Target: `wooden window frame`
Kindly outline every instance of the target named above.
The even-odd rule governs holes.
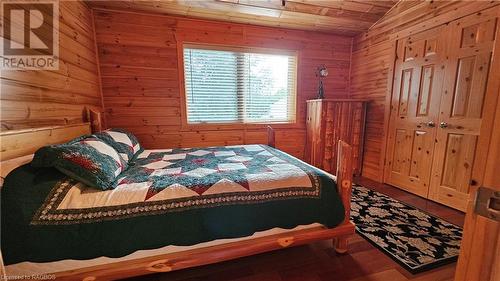
[[[299,50],[266,48],[249,46],[229,45],[204,43],[184,41],[178,37],[177,44],[178,72],[181,113],[181,131],[200,131],[242,129],[247,130],[254,129],[264,129],[271,124],[273,128],[282,129],[292,129],[301,128],[301,122],[299,122],[299,110],[300,68],[301,54]],[[267,54],[292,55],[296,57],[295,74],[296,72],[295,87],[295,120],[292,122],[254,122],[250,123],[240,122],[218,123],[189,123],[187,119],[188,118],[187,109],[187,99],[185,87],[184,56],[184,47],[189,47],[208,50],[247,52]]]

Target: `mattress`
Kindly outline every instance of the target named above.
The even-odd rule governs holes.
[[[291,229],[274,228],[269,230],[257,232],[251,236],[229,239],[220,239],[208,242],[201,243],[190,246],[167,246],[156,249],[148,250],[140,250],[126,256],[118,258],[99,257],[97,258],[85,260],[73,260],[69,259],[51,262],[40,263],[32,262],[23,262],[6,266],[5,271],[8,276],[39,275],[79,269],[92,266],[103,265],[117,262],[130,260],[158,255],[174,253],[228,243],[241,241],[272,235],[290,232],[293,231],[319,227],[322,224],[314,223],[309,225],[298,226],[290,230]]]

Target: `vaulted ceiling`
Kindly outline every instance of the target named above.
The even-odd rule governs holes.
[[[349,35],[355,35],[365,31],[380,18],[393,6],[399,1],[395,0],[384,1],[342,0],[219,0],[165,0],[163,1],[87,1],[91,7],[138,11],[162,14],[179,15],[194,18],[208,19],[251,24],[307,30],[321,31]]]

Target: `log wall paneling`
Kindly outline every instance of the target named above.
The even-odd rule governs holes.
[[[499,4],[495,1],[401,1],[387,13],[387,14],[366,32],[354,38],[352,58],[350,94],[350,98],[361,98],[371,100],[367,109],[366,132],[363,161],[363,176],[381,182],[383,178],[385,147],[385,138],[386,134],[390,100],[392,89],[392,82],[396,47],[395,43],[397,39],[402,38],[449,22]]]
[[[182,46],[184,42],[281,49],[298,51],[297,124],[273,125],[276,130],[276,147],[303,159],[305,140],[306,100],[316,98],[318,82],[314,72],[318,66],[324,64],[328,67],[330,74],[324,81],[326,97],[347,97],[349,81],[350,55],[352,38],[322,33],[201,20],[188,19],[179,17],[127,12],[123,11],[95,9],[94,16],[102,82],[105,113],[108,127],[123,127],[136,134],[143,145],[148,148],[173,147],[189,147],[254,143],[266,143],[267,139],[266,127],[262,125],[186,126],[183,112],[184,102],[182,60]]]
[[[1,131],[16,129],[76,123],[80,123],[85,120],[85,108],[91,108],[99,111],[102,110],[102,101],[99,84],[100,80],[97,73],[96,51],[92,26],[91,9],[83,2],[60,1],[59,5],[60,13],[60,41],[59,45],[60,65],[59,70],[50,71],[2,70],[0,75]]]

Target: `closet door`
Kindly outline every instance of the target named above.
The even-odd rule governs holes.
[[[469,16],[453,22],[446,29],[448,62],[447,60],[445,78],[436,137],[431,186],[429,194],[429,198],[444,204],[465,211],[469,190],[469,185],[474,183],[471,177],[482,119],[485,113],[483,110],[485,102],[488,98],[486,92],[490,69],[490,63],[498,27],[497,8]],[[490,92],[489,95],[494,95],[499,93]]]
[[[421,196],[427,197],[431,173],[431,169],[439,107],[440,97],[444,75],[444,50],[442,42],[443,32],[443,26],[402,39],[398,41],[393,92],[391,103],[391,111],[388,135],[388,147],[386,157],[385,178],[386,182]]]

